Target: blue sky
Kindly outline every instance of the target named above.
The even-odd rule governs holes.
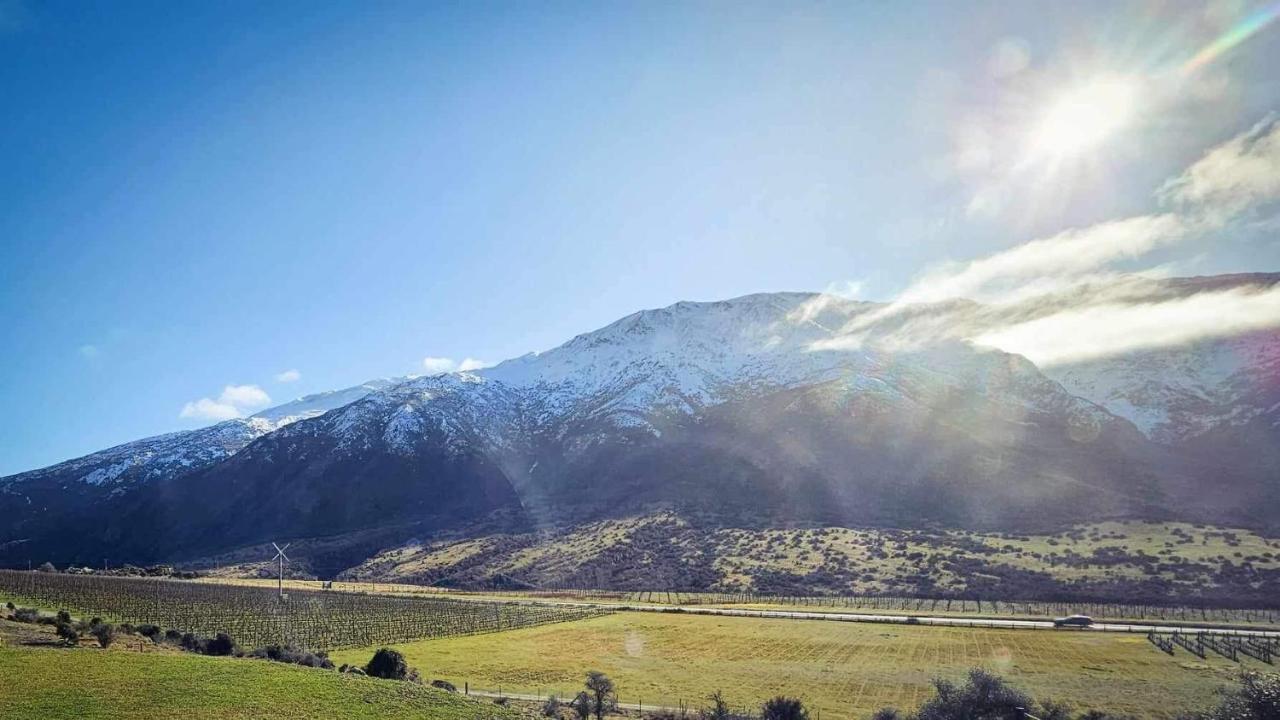
[[[1159,188],[1202,156],[1280,110],[1280,28],[1273,23],[1156,93],[1149,86],[1266,4],[1241,2],[1187,3],[588,3],[48,2],[0,0],[0,402],[0,475],[37,467],[131,439],[211,422],[181,410],[230,386],[256,385],[275,402],[372,378],[424,371],[424,357],[495,360],[545,348],[643,307],[771,290],[838,289],[889,301],[939,264],[981,257],[1067,229],[1154,211]],[[1028,171],[1022,138],[1064,89],[1117,73],[1141,91],[1124,122],[1081,151]],[[1144,262],[1190,273],[1280,269],[1274,226],[1261,222],[1144,255]]]

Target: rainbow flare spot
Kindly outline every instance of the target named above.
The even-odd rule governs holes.
[[[1238,45],[1270,24],[1280,18],[1280,0],[1267,6],[1262,7],[1251,13],[1229,30],[1203,48],[1181,66],[1182,74],[1189,74],[1208,64]]]

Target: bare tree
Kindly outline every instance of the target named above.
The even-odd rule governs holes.
[[[612,709],[616,703],[615,687],[613,681],[604,674],[598,671],[589,671],[585,685],[592,701],[592,708],[597,720],[601,720],[605,712]]]

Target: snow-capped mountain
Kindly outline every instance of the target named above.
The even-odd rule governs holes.
[[[39,550],[67,561],[109,545],[118,556],[147,560],[193,557],[280,537],[360,537],[464,531],[477,523],[536,528],[661,508],[737,523],[921,524],[1013,529],[1113,516],[1251,518],[1271,501],[1263,463],[1199,467],[1170,445],[1192,435],[1217,448],[1234,442],[1221,429],[1274,417],[1277,399],[1257,390],[1276,376],[1275,342],[1247,337],[1181,354],[1175,351],[1055,369],[1050,377],[1022,357],[947,338],[923,344],[880,342],[919,318],[983,317],[984,307],[964,302],[913,310],[882,323],[884,306],[810,293],[772,293],[641,311],[547,351],[525,355],[483,370],[381,381],[302,399],[242,420],[132,443],[38,471],[0,480],[0,526],[0,563]],[[1213,503],[1194,501],[1211,469],[1219,490]],[[850,328],[869,328],[871,341],[851,341]],[[1211,409],[1178,399],[1212,396]],[[58,532],[74,522],[77,534]]]
[[[321,392],[270,408],[249,417],[227,420],[208,427],[165,434],[127,443],[48,467],[0,479],[0,491],[38,481],[79,482],[95,486],[165,478],[207,467],[236,453],[255,439],[299,420],[314,417],[396,384],[399,380],[379,379],[341,390]]]

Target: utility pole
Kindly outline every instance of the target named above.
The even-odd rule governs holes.
[[[284,562],[288,559],[284,552],[292,543],[288,543],[282,548],[273,542],[273,547],[278,551],[275,559],[279,561],[279,569],[278,592],[280,598],[282,601],[284,597],[283,588],[283,574]]]

